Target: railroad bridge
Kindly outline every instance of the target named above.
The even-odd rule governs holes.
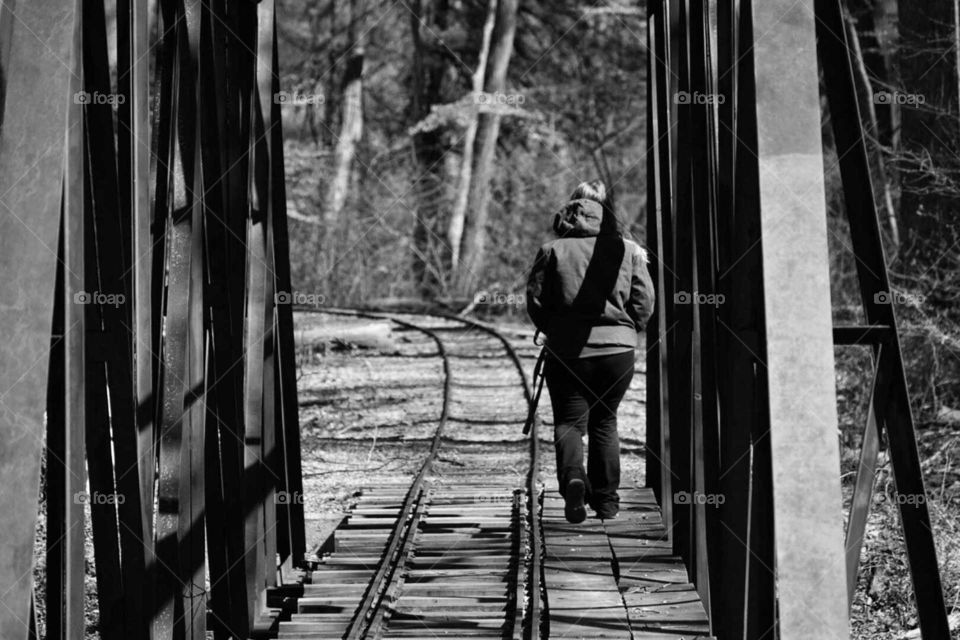
[[[119,1],[115,43],[106,28],[102,0],[33,0],[0,5],[0,127],[0,327],[0,429],[5,440],[0,455],[0,638],[84,638],[86,578],[92,569],[101,638],[570,637],[839,639],[849,637],[848,619],[879,451],[887,446],[900,495],[925,497],[894,312],[880,294],[890,290],[840,4],[835,0],[720,1],[714,25],[696,0],[648,1],[648,240],[659,303],[646,337],[645,485],[626,488],[619,520],[566,524],[543,449],[550,435],[537,418],[523,437],[536,352],[527,337],[466,318],[421,310],[295,310],[276,295],[291,291],[274,2],[159,0],[163,39],[151,49],[146,2]],[[360,491],[350,514],[322,546],[307,546],[303,508],[305,455],[298,413],[295,327],[330,320],[387,323],[402,340],[377,373],[429,370],[430,413],[417,421],[414,472]],[[861,325],[831,325],[821,137],[821,90],[829,105],[863,304]],[[841,508],[833,350],[836,345],[870,350],[875,370],[852,509],[845,521]],[[902,500],[900,514],[923,638],[950,637],[926,501]],[[723,307],[683,304],[689,292],[727,297]],[[122,95],[115,121],[111,105],[88,96]],[[715,102],[674,99],[679,93],[722,96]],[[108,51],[116,48],[118,74],[111,78]],[[37,527],[44,530],[45,549],[34,553]],[[45,567],[40,585],[33,580],[37,561]]]

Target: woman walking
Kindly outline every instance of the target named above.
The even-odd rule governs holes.
[[[527,283],[527,308],[532,322],[547,337],[544,373],[552,403],[559,489],[565,501],[565,517],[574,524],[586,518],[585,500],[602,520],[616,517],[619,510],[620,467],[617,410],[633,376],[638,332],[643,330],[652,313],[655,293],[647,268],[647,253],[637,244],[623,237],[602,181],[580,183],[565,206],[554,217],[553,228],[558,237],[540,247]],[[584,470],[582,436],[588,435],[587,466]]]

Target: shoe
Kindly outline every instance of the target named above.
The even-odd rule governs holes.
[[[602,502],[596,502],[590,505],[595,512],[597,517],[602,520],[611,520],[617,518],[619,511],[619,501],[615,499]]]
[[[572,479],[567,484],[564,497],[565,501],[565,516],[568,522],[575,524],[582,523],[586,518],[586,510],[584,506],[585,485],[582,479]]]

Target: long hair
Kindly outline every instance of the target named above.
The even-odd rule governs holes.
[[[601,204],[603,211],[603,219],[601,225],[601,232],[610,233],[623,236],[622,226],[615,213],[612,198],[605,185],[601,180],[580,182],[571,195],[571,200],[584,199],[592,200]]]

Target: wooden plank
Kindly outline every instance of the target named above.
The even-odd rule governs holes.
[[[681,558],[672,554],[661,523],[659,532],[663,539],[651,541],[645,538],[648,532],[639,530],[636,525],[650,518],[648,500],[653,497],[646,489],[640,494],[627,489],[622,493],[631,500],[621,501],[621,510],[617,520],[603,522],[618,572],[618,585],[628,614],[630,627],[637,639],[652,633],[663,633],[672,638],[708,637],[710,630],[708,615],[698,592],[689,581],[688,572]]]
[[[563,513],[563,502],[553,480],[543,500],[542,519],[544,543],[544,587],[546,591],[547,623],[551,637],[594,637],[631,638],[626,610],[613,574],[613,556],[600,520],[591,520],[575,525],[566,522]]]

